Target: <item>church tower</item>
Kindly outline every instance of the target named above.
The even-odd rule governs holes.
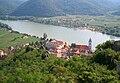
[[[91,50],[92,48],[92,39],[90,38],[88,42],[88,46]]]

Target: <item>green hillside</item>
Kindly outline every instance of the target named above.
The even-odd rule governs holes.
[[[35,37],[32,37],[28,36],[27,38],[23,38],[24,36],[25,35],[15,33],[11,33],[7,31],[1,31],[0,29],[0,49],[4,49],[5,50],[10,46],[14,46],[24,44],[38,41],[39,39]]]
[[[7,82],[13,83],[11,82],[20,83],[90,83],[118,83],[120,82],[119,77],[119,75],[116,69],[115,68],[113,60],[114,59],[118,58],[120,55],[115,52],[115,51],[108,49],[110,44],[109,42],[106,42],[105,46],[109,46],[103,49],[99,45],[99,48],[101,48],[101,51],[100,49],[95,52],[94,56],[93,57],[89,57],[84,55],[79,57],[75,55],[71,59],[67,60],[60,58],[55,57],[55,55],[48,54],[48,52],[43,48],[35,48],[33,44],[33,46],[29,46],[25,48],[21,49],[16,52],[9,55],[5,59],[1,60],[0,61],[0,82],[3,83],[9,83]]]
[[[43,0],[45,1],[41,0],[30,0],[26,2],[17,8],[11,15],[20,16],[31,16],[46,17],[57,16],[69,14],[76,15],[102,15],[106,13],[107,11],[112,10],[110,9],[114,7],[113,6],[111,2],[103,0],[98,1],[94,0]]]
[[[35,16],[46,17],[55,16],[64,15],[64,14],[61,10],[57,8],[54,1],[52,0],[43,0],[45,1],[41,0],[28,0],[30,1],[26,2],[16,9],[12,14],[12,15],[21,16]]]
[[[9,13],[13,12],[14,8],[15,9],[25,1],[13,0],[0,0],[0,15],[11,14]]]
[[[56,0],[57,2],[57,4],[59,7],[60,8],[67,14],[82,15],[100,15],[104,14],[104,12],[109,10],[110,8],[111,2],[110,2],[103,0],[97,1],[99,0]]]
[[[39,38],[30,36],[26,34],[21,34],[18,32],[12,30],[12,28],[5,24],[1,23],[0,24],[0,49],[4,49],[5,50],[10,46],[14,46],[28,43],[39,41]]]

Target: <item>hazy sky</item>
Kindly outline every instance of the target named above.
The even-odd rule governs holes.
[[[116,2],[120,2],[120,0],[107,0],[109,1]]]

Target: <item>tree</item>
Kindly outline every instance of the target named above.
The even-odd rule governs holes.
[[[72,43],[71,46],[71,48],[76,48],[76,43]]]
[[[33,48],[29,46],[27,47],[26,48],[26,52],[32,51],[33,49]]]
[[[119,51],[118,53],[113,50],[109,49],[105,49],[97,50],[94,55],[94,57],[85,56],[73,56],[71,59],[67,60],[63,60],[65,59],[55,57],[55,55],[51,54],[50,54],[45,50],[47,49],[37,49],[37,47],[31,46],[27,46],[29,47],[22,48],[16,52],[14,53],[9,54],[5,59],[1,60],[0,61],[0,83],[6,83],[11,82],[9,83],[15,82],[19,83],[23,82],[28,83],[38,83],[36,82],[45,83],[90,83],[88,82],[95,83],[119,83],[119,77],[118,72],[114,69],[108,69],[108,67],[113,67],[113,60],[116,62],[120,60],[120,55]],[[92,59],[92,58],[95,60],[94,62]],[[114,60],[115,58],[117,61]],[[118,44],[120,43],[118,42],[117,42]]]
[[[45,32],[43,35],[43,39],[46,40],[47,38],[47,34]]]

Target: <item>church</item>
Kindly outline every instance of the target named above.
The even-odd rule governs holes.
[[[73,49],[72,49],[71,53],[74,55],[89,55],[93,53],[92,50],[92,39],[90,38],[88,42],[88,45],[75,45],[77,46]]]

